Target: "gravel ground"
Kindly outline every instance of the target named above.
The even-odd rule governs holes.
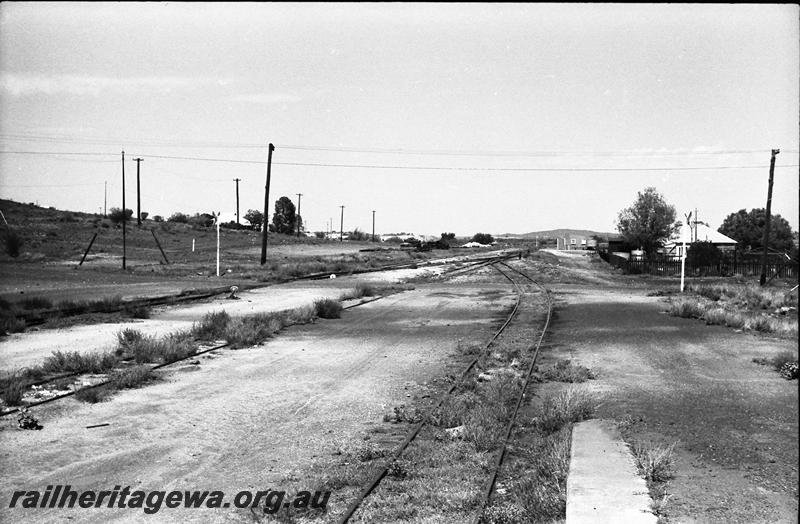
[[[449,373],[459,340],[486,339],[514,299],[512,292],[486,293],[486,285],[429,284],[345,312],[342,320],[319,320],[313,325],[291,328],[263,346],[199,357],[199,365],[181,365],[160,384],[120,393],[107,402],[89,405],[70,399],[43,406],[35,412],[45,428],[40,431],[17,431],[13,417],[4,418],[0,427],[0,465],[5,473],[0,495],[0,521],[60,522],[72,518],[85,522],[132,521],[163,522],[206,522],[253,521],[246,510],[163,510],[155,515],[145,515],[139,510],[96,508],[89,510],[25,510],[7,508],[13,490],[44,490],[47,485],[70,484],[76,489],[112,489],[116,484],[137,489],[185,489],[222,490],[231,495],[240,490],[280,489],[281,483],[300,474],[321,455],[332,453],[337,442],[358,442],[366,429],[380,423],[392,407],[409,400],[409,389]],[[333,492],[330,505],[344,504]],[[106,422],[108,426],[91,429],[85,427]]]
[[[769,367],[753,364],[753,357],[771,357],[783,350],[797,350],[797,342],[747,334],[697,321],[667,316],[664,299],[646,296],[646,290],[629,285],[628,278],[606,272],[597,283],[555,284],[559,305],[549,341],[551,356],[570,358],[598,373],[598,379],[590,383],[601,403],[597,416],[621,421],[628,416],[633,420],[630,439],[667,445],[677,441],[675,476],[667,485],[668,498],[662,510],[662,522],[690,523],[797,522],[798,500],[798,382],[785,380]],[[589,263],[587,259],[564,259],[563,282],[570,281],[570,272],[575,270],[579,282]]]

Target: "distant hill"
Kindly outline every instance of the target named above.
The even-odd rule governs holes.
[[[602,238],[612,237],[610,238],[615,238],[620,237],[618,233],[599,232],[590,230],[566,229],[555,229],[551,230],[539,231],[527,233],[520,235],[515,235],[521,238],[530,239],[538,237],[541,238],[557,238],[573,236],[582,236],[591,237],[596,234]]]

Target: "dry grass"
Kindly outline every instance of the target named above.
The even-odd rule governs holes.
[[[674,473],[674,449],[677,442],[665,447],[657,444],[649,443],[637,443],[633,445],[633,453],[636,465],[639,472],[642,477],[649,482],[665,482],[673,477]]]
[[[590,418],[595,409],[595,404],[588,391],[572,386],[559,393],[547,396],[543,400],[540,411],[534,422],[536,428],[546,434],[555,432],[569,424]]]
[[[76,351],[67,352],[55,351],[50,356],[46,358],[40,367],[43,372],[48,374],[65,373],[103,373],[115,367],[119,364],[119,358],[113,353],[108,352],[102,353],[80,353]]]
[[[588,368],[573,363],[568,359],[559,361],[550,368],[545,370],[542,374],[542,378],[546,380],[570,383],[581,383],[596,377]]]
[[[336,319],[341,317],[342,306],[340,301],[328,298],[326,299],[318,299],[314,301],[314,308],[317,316],[324,319]]]

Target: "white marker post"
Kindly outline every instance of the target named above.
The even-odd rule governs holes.
[[[218,219],[216,224],[217,234],[217,257],[216,276],[220,277],[220,224]]]
[[[194,254],[195,250],[195,240],[193,237],[192,244],[192,251]]]

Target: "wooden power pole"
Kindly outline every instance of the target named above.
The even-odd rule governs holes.
[[[122,221],[123,243],[123,249],[122,266],[123,270],[126,269],[126,221],[127,215],[126,211],[125,190],[125,172],[124,165],[125,167],[124,151],[122,151]]]
[[[375,242],[375,210],[372,210],[372,242]]]
[[[343,242],[343,211],[345,206],[343,205],[340,206],[341,210],[341,214],[340,229],[340,242]]]
[[[298,198],[297,217],[296,219],[297,223],[297,237],[299,238],[300,234],[301,222],[300,208],[301,202],[302,193],[297,194]]]
[[[268,146],[268,159],[266,179],[265,190],[264,211],[263,222],[262,243],[261,260],[260,262],[262,266],[266,263],[267,251],[268,223],[269,201],[269,193],[271,173],[271,167],[272,153],[275,148],[271,142]]]
[[[134,158],[137,164],[137,226],[141,226],[141,215],[140,196],[141,192],[140,191],[140,162],[144,159],[140,158]]]
[[[774,170],[776,155],[780,153],[780,149],[773,149],[771,152],[771,157],[769,173],[768,190],[766,209],[765,226],[763,241],[762,270],[760,277],[760,285],[764,286],[766,282],[767,263],[769,236],[770,230],[771,208],[772,192],[773,188]]]
[[[236,185],[236,220],[238,226],[240,224],[239,205],[239,181],[242,179],[236,178],[232,180],[234,180]]]

